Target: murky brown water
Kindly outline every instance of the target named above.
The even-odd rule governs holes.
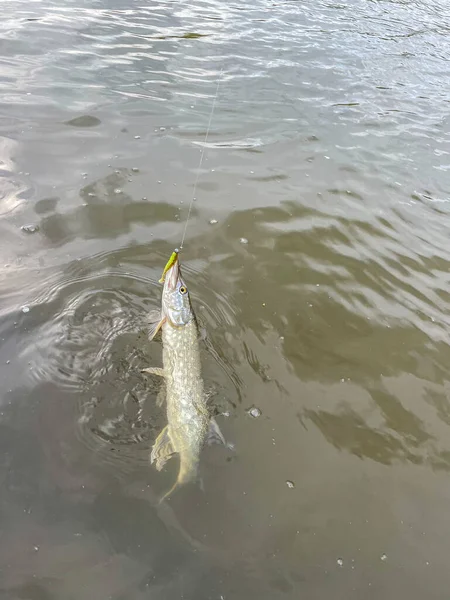
[[[243,2],[109,0],[3,0],[0,9],[1,86],[0,103],[0,379],[0,597],[9,600],[176,600],[377,599],[442,600],[449,590],[450,502],[450,242],[448,221],[450,192],[449,14],[445,1]],[[188,485],[161,508],[156,499],[175,480],[176,460],[159,474],[147,463],[151,446],[166,417],[155,404],[158,382],[140,375],[140,368],[161,363],[161,345],[146,340],[146,313],[160,303],[159,275],[172,249],[180,242],[219,73],[224,69],[183,257],[186,276],[206,338],[202,346],[204,375],[223,432],[236,449],[206,448],[201,458],[205,491]],[[247,413],[253,406],[262,412],[257,419]]]

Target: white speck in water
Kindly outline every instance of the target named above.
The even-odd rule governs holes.
[[[38,546],[34,546],[34,550],[37,552],[39,549],[39,547]]]
[[[288,487],[288,488],[293,489],[295,486],[294,482],[289,480],[287,480],[286,483]]]
[[[240,237],[240,242],[243,244],[248,244],[248,239],[243,237],[241,239]]]
[[[429,564],[429,561],[426,561],[426,565],[429,566],[430,562]]]
[[[9,365],[11,361],[9,359],[8,361],[7,359],[6,364]]]
[[[161,180],[158,180],[157,183],[160,184],[162,183]]]
[[[132,167],[131,171],[135,173],[138,173],[139,171],[140,170],[136,167]]]
[[[164,131],[167,129],[164,127],[160,127],[160,129],[159,127],[160,131]]]
[[[382,561],[386,561],[387,559],[387,555],[384,553],[383,553],[380,558]]]
[[[123,191],[119,188],[116,188],[114,191],[115,194],[121,194],[122,192]]]
[[[29,224],[28,225],[24,225],[20,228],[26,233],[31,234],[35,233],[39,231],[39,225]]]
[[[30,309],[28,306],[23,306],[21,309],[21,310],[23,313],[27,313],[31,310]]]
[[[337,561],[338,566],[342,567],[343,565],[343,560],[342,558],[338,558]]]
[[[143,201],[147,201],[147,197],[145,196],[143,197],[142,198]]]
[[[261,410],[260,409],[256,407],[253,407],[248,410],[248,414],[254,418],[259,418],[262,414]]]
[[[142,137],[138,135],[136,135],[135,134],[134,139],[139,139]]]
[[[217,224],[218,222],[218,220],[214,219],[212,219],[208,222],[212,225]]]

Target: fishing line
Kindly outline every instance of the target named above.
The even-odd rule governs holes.
[[[197,173],[194,185],[193,194],[190,202],[187,216],[184,229],[180,246],[179,251],[183,248],[188,224],[190,217],[192,209],[193,203],[195,199],[197,187],[200,175],[200,171],[202,166],[205,150],[210,130],[215,107],[216,102],[218,95],[219,87],[223,71],[223,67],[222,66],[217,82],[216,90],[210,114],[208,126],[206,132],[204,143],[202,147],[200,159]]]

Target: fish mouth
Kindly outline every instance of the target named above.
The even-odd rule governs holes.
[[[171,292],[175,291],[180,274],[180,269],[178,257],[178,252],[171,260],[172,264],[165,272],[164,279],[164,287],[165,291]]]

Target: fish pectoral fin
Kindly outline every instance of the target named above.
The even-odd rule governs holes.
[[[166,319],[164,315],[159,311],[154,310],[149,314],[148,329],[149,340],[151,341],[156,335],[159,330],[164,323]]]
[[[163,369],[159,367],[150,367],[148,368],[142,369],[141,372],[144,373],[150,374],[157,375],[161,377],[165,377],[165,373]]]
[[[204,395],[205,399],[205,403],[208,404],[211,400],[217,393],[217,391],[215,388],[211,387],[211,388],[205,391]]]
[[[150,459],[151,459],[151,463],[155,463],[156,468],[159,472],[168,460],[169,460],[174,453],[173,447],[169,432],[168,426],[166,426],[161,432],[156,439],[153,446]]]
[[[226,445],[226,441],[215,419],[212,417],[209,424],[209,430],[207,438],[207,443],[211,445],[215,443],[220,444]]]

